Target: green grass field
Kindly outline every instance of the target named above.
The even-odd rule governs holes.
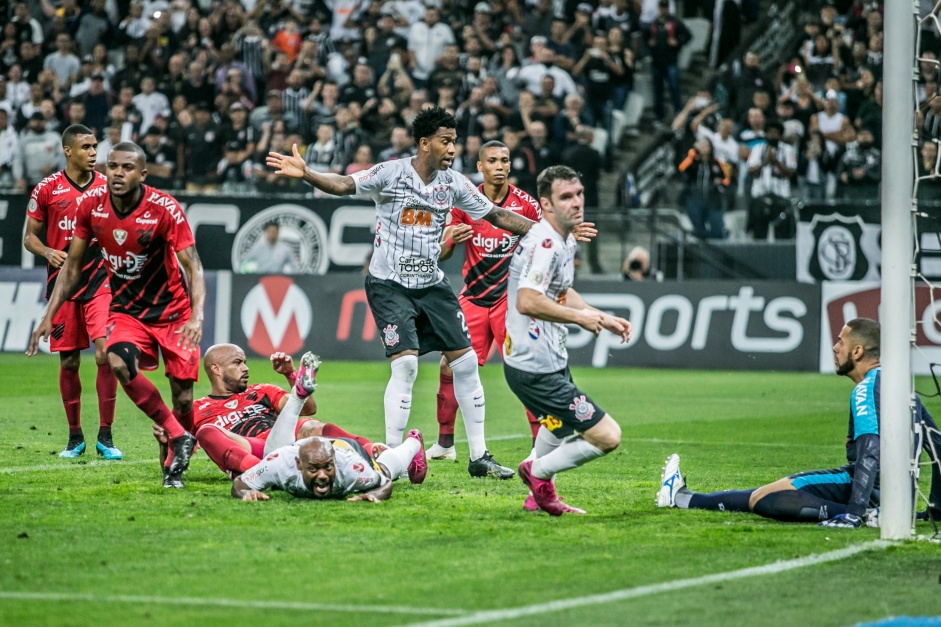
[[[851,382],[836,375],[575,369],[575,380],[623,426],[622,446],[610,456],[559,477],[558,493],[590,514],[553,519],[521,510],[525,487],[518,481],[471,480],[466,473],[466,446],[459,444],[460,463],[433,462],[424,485],[396,484],[392,499],[381,504],[298,501],[279,493],[263,504],[232,500],[227,480],[202,452],[192,462],[185,491],[163,490],[149,422],[119,390],[115,442],[126,453],[124,462],[98,462],[91,453],[75,463],[57,458],[67,435],[57,384],[57,359],[0,354],[0,625],[316,625],[484,624],[489,625],[850,625],[897,615],[941,615],[941,547],[924,541],[873,549],[878,529],[839,530],[779,523],[744,514],[657,509],[653,502],[665,456],[679,451],[691,488],[701,491],[753,487],[796,471],[841,465]],[[319,375],[318,417],[377,440],[383,436],[382,399],[388,372],[387,364],[326,362]],[[506,387],[499,365],[481,370],[487,395],[489,448],[502,463],[515,467],[528,451],[528,429],[521,409]],[[423,364],[415,390],[411,424],[434,439],[436,367]],[[780,572],[744,572],[728,578],[708,577],[805,557],[861,547],[867,549],[844,558]],[[87,355],[83,371],[85,432],[90,445],[98,428],[93,369]],[[265,361],[252,361],[252,381],[279,381]],[[159,374],[154,379],[168,399],[166,380]],[[928,408],[941,415],[938,399],[928,399]],[[930,535],[931,526],[919,522],[918,533]],[[203,380],[196,395],[209,391]]]

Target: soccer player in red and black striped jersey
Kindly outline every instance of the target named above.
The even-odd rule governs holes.
[[[502,348],[505,336],[508,272],[511,259],[519,240],[519,236],[499,228],[484,220],[474,220],[461,210],[453,207],[451,214],[451,223],[444,235],[440,260],[450,258],[457,244],[465,243],[466,257],[462,270],[465,285],[458,297],[480,366],[485,363],[493,345]],[[498,141],[489,141],[479,149],[477,168],[483,174],[484,182],[478,188],[497,206],[534,221],[542,219],[538,201],[529,194],[509,183],[510,167],[510,152],[506,145]],[[428,449],[428,459],[456,459],[453,436],[458,404],[455,398],[452,373],[446,361],[442,358],[437,406],[439,434],[437,443]],[[540,426],[536,418],[527,411],[527,416],[534,437]]]
[[[39,339],[51,334],[51,320],[63,303],[79,289],[82,261],[90,241],[96,238],[110,279],[112,298],[107,345],[108,361],[130,399],[161,428],[154,431],[167,436],[170,452],[164,463],[164,487],[183,488],[182,476],[197,441],[185,428],[192,428],[192,389],[198,375],[205,292],[203,270],[190,228],[180,205],[172,196],[144,184],[146,178],[145,153],[138,145],[123,141],[112,148],[106,162],[107,186],[89,190],[80,198],[74,233],[67,257],[51,296],[48,311],[32,336],[28,354],[35,354]],[[157,369],[158,353],[162,353],[171,389],[173,412],[163,401],[157,388],[145,377],[139,374],[139,369]]]
[[[83,454],[86,448],[80,419],[82,386],[79,371],[81,351],[89,346],[89,337],[94,343],[97,368],[96,387],[98,397],[99,423],[96,451],[106,459],[122,459],[123,453],[113,445],[112,426],[114,418],[117,382],[108,363],[106,352],[107,319],[111,296],[108,279],[96,240],[91,240],[82,261],[80,286],[72,298],[63,303],[52,322],[50,351],[60,353],[59,385],[69,429],[69,441],[59,457],[75,458]],[[82,125],[71,125],[62,133],[62,144],[67,166],[42,180],[33,190],[27,208],[27,220],[24,239],[25,250],[46,259],[48,273],[45,297],[50,298],[71,241],[80,196],[90,189],[105,186],[106,178],[95,170],[98,143],[92,130]]]

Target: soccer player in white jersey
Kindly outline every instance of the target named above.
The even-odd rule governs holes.
[[[333,195],[369,195],[376,201],[378,220],[375,247],[366,279],[366,295],[391,365],[392,374],[384,397],[386,441],[390,446],[400,444],[408,422],[414,382],[418,371],[418,355],[433,351],[441,351],[453,372],[455,396],[463,416],[469,447],[469,474],[476,477],[512,478],[514,472],[498,464],[487,451],[484,433],[485,399],[478,372],[478,357],[474,352],[458,301],[438,263],[441,236],[452,207],[458,207],[474,219],[485,219],[502,229],[524,236],[535,223],[493,204],[463,175],[450,169],[455,155],[456,122],[453,116],[437,106],[422,111],[414,120],[412,132],[418,147],[415,158],[384,162],[350,176],[316,172],[307,168],[295,145],[291,156],[270,152],[265,162],[279,174],[302,179],[316,188]]]
[[[541,423],[531,455],[518,468],[520,478],[532,490],[523,508],[531,509],[529,501],[555,517],[567,513],[585,513],[561,502],[555,491],[553,480],[555,474],[575,468],[612,451],[620,444],[621,431],[617,422],[575,385],[567,364],[566,324],[575,324],[595,334],[607,330],[626,342],[630,339],[631,325],[627,320],[607,314],[589,306],[573,288],[576,241],[572,231],[584,218],[584,188],[577,173],[567,166],[550,166],[537,178],[537,191],[544,216],[520,242],[510,266],[504,359],[505,377],[510,388],[528,410],[538,417]]]

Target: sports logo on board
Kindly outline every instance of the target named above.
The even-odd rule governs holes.
[[[251,217],[237,232],[232,249],[232,267],[235,272],[250,274],[254,274],[255,270],[250,263],[246,264],[246,257],[258,241],[264,238],[266,225],[273,222],[279,226],[278,242],[289,246],[298,265],[297,274],[325,274],[329,266],[329,257],[326,247],[328,243],[328,230],[322,219],[312,211],[298,205],[287,203],[272,206]]]
[[[282,276],[266,276],[259,279],[258,284],[249,291],[242,304],[240,320],[249,347],[258,354],[265,355],[280,351],[293,354],[303,348],[305,340],[311,329],[313,317],[311,303],[304,293],[290,278]]]

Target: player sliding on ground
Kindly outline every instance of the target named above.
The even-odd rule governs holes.
[[[843,327],[833,348],[836,373],[852,380],[855,385],[850,397],[849,427],[846,442],[847,464],[839,468],[801,472],[755,489],[727,491],[706,494],[693,492],[688,489],[680,472],[678,454],[671,455],[666,462],[657,499],[657,506],[744,512],[752,512],[761,516],[787,522],[819,522],[820,526],[858,528],[864,519],[870,526],[878,526],[879,489],[880,363],[880,325],[872,319],[859,318],[850,321]],[[916,420],[922,424],[933,443],[933,447],[925,440],[924,449],[932,459],[932,479],[927,513],[936,521],[941,520],[941,469],[933,451],[941,451],[941,436],[931,416],[916,397]]]
[[[368,439],[355,437],[308,437],[294,442],[294,435],[298,430],[299,411],[316,387],[315,377],[320,362],[311,352],[303,356],[290,397],[271,428],[264,447],[266,457],[233,480],[232,496],[246,501],[269,500],[263,490],[270,489],[282,490],[296,497],[317,499],[344,498],[348,500],[376,502],[390,498],[393,481],[405,476],[413,483],[423,483],[427,470],[422,435],[418,430],[411,429],[403,443],[393,448],[374,449]]]

